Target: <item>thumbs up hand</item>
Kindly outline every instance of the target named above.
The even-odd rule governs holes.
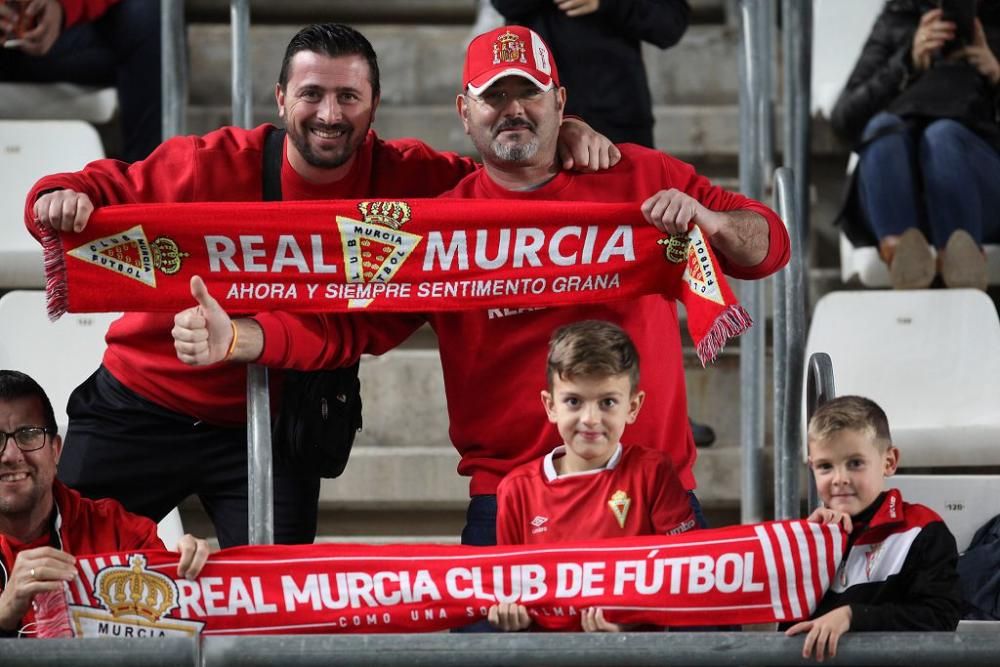
[[[175,317],[175,323],[172,332],[176,352],[179,359],[189,365],[199,366],[213,364],[226,360],[234,340],[235,329],[230,317],[209,292],[203,280],[197,275],[191,278],[191,292],[198,305],[179,312]]]

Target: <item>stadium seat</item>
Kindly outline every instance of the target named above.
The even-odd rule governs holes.
[[[822,298],[816,307],[807,341],[806,358],[818,351],[830,354],[835,373],[837,395],[860,394],[876,400],[887,412],[895,440],[901,450],[901,467],[967,467],[1000,465],[1000,321],[992,301],[982,291],[944,290],[834,292]]]
[[[117,106],[117,94],[114,87],[103,88],[66,83],[21,83],[1,82],[0,87],[0,118],[10,119],[57,120],[80,120],[96,123],[105,123],[111,121]]]
[[[995,475],[896,475],[887,479],[887,486],[899,489],[906,501],[921,503],[936,511],[944,520],[955,537],[959,552],[967,550],[976,531],[993,517],[1000,513],[1000,476]],[[902,455],[905,462],[905,451]]]
[[[838,97],[844,86],[883,5],[880,0],[814,0],[813,9],[811,88],[811,111],[828,119]]]
[[[100,363],[106,346],[104,337],[109,325],[120,314],[66,314],[54,323],[48,319],[44,292],[39,290],[15,290],[0,296],[0,321],[6,324],[0,328],[0,368],[19,370],[31,376],[44,388],[52,403],[60,433],[65,433],[67,423],[66,404],[71,391],[96,370]]]
[[[995,306],[986,294],[975,290],[924,290],[920,291],[858,291],[830,293],[818,302],[807,342],[806,359],[816,352],[827,352],[833,362],[836,395],[858,394],[872,398],[886,410],[895,444],[900,448],[900,473],[888,479],[888,486],[900,489],[905,499],[927,505],[940,514],[955,536],[960,552],[967,548],[975,531],[1000,510],[1000,475],[969,472],[995,472],[1000,461],[1000,323]],[[922,474],[906,474],[915,467]]]
[[[28,192],[37,180],[47,174],[78,170],[91,161],[103,157],[103,149],[97,133],[92,126],[82,121],[40,121],[0,120],[0,290],[26,287],[37,288],[45,287],[41,247],[26,231],[23,221],[23,207]]]
[[[844,233],[840,233],[841,278],[845,284],[857,278],[861,285],[868,287],[890,287],[890,278],[887,265],[881,260],[877,246],[854,246]],[[988,273],[988,284],[993,285],[1000,284],[1000,245],[996,244],[984,246],[987,259]]]

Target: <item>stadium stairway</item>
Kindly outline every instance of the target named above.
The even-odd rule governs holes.
[[[447,421],[434,333],[422,330],[407,345],[380,359],[370,359],[361,365],[366,423],[344,476],[323,485],[320,534],[330,538],[423,535],[454,539],[463,524],[468,482],[454,472],[458,459],[447,438]],[[254,123],[275,121],[274,84],[285,44],[300,25],[316,21],[344,21],[356,25],[371,39],[380,58],[383,93],[375,128],[384,138],[418,136],[439,149],[469,153],[472,149],[455,116],[453,100],[459,85],[463,50],[475,19],[476,0],[370,0],[360,3],[337,0],[300,0],[295,3],[251,1],[251,60]],[[665,53],[648,46],[645,56],[655,105],[657,147],[690,161],[702,172],[734,189],[737,183],[738,119],[738,33],[726,16],[726,0],[691,0],[695,20],[680,44]],[[684,350],[691,416],[713,426],[719,438],[712,447],[700,450],[696,471],[700,496],[710,520],[718,526],[739,519],[739,345],[732,345],[709,370],[702,370],[690,345]],[[191,72],[187,132],[203,133],[230,121],[230,36],[227,0],[186,0]],[[813,188],[814,254],[824,259],[820,266],[837,267],[836,235],[829,222],[838,200],[846,151],[834,142],[828,128],[819,123],[814,138]],[[195,501],[182,507],[186,529],[204,533],[209,528]],[[814,270],[814,294],[823,293],[838,276],[836,268]],[[767,421],[767,443],[770,439],[771,419]],[[770,495],[770,480],[763,485]]]

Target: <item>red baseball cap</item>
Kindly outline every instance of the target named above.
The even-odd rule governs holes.
[[[525,27],[512,25],[499,28],[479,35],[469,44],[463,70],[463,87],[477,96],[497,80],[505,76],[518,76],[528,79],[543,91],[547,91],[559,85],[556,64],[552,59],[547,45],[537,33]]]

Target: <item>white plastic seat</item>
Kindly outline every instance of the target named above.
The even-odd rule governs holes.
[[[82,121],[28,121],[0,120],[0,289],[31,287],[38,288],[45,287],[41,246],[25,229],[23,220],[25,199],[29,191],[38,179],[48,174],[79,170],[89,162],[104,156],[100,139],[92,126]]]
[[[1000,321],[992,301],[978,290],[922,290],[918,291],[858,291],[834,292],[822,298],[816,307],[806,346],[807,359],[815,352],[828,352],[833,364],[837,395],[858,394],[874,399],[887,413],[894,440],[901,450],[901,467],[1000,466]]]
[[[812,112],[829,118],[836,101],[848,78],[876,19],[884,4],[881,0],[813,0],[812,62],[811,73],[811,100]]]
[[[841,231],[840,240],[841,274],[843,283],[847,283],[856,278],[865,287],[890,287],[890,279],[887,265],[880,258],[877,246],[854,246],[845,234]],[[1000,284],[1000,244],[984,245],[988,266],[988,282],[992,285]]]
[[[110,323],[119,317],[118,313],[82,314],[66,314],[54,323],[48,320],[44,292],[32,290],[15,290],[0,296],[0,322],[5,323],[0,329],[0,368],[18,370],[31,376],[44,388],[52,403],[60,433],[65,433],[67,423],[66,404],[71,391],[97,369],[101,362],[106,345],[104,337]]]
[[[0,118],[11,119],[55,120],[80,120],[96,123],[105,123],[111,120],[117,106],[117,94],[114,87],[105,88],[64,83],[0,82]]]
[[[887,487],[898,488],[907,502],[920,503],[929,507],[940,515],[954,535],[960,553],[967,549],[976,531],[990,519],[1000,513],[1000,476],[994,475],[896,475],[887,479]]]

